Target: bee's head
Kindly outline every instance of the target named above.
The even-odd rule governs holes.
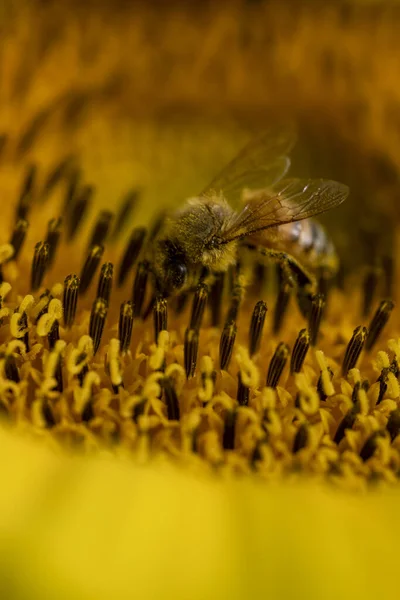
[[[179,245],[168,240],[164,240],[160,245],[159,253],[157,252],[158,257],[156,271],[157,285],[165,295],[172,295],[182,290],[187,282],[189,271],[186,257]]]

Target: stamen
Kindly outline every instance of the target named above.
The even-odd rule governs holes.
[[[240,406],[247,406],[249,401],[250,393],[250,388],[247,386],[243,384],[241,372],[239,371],[238,375],[238,379],[237,400]]]
[[[299,452],[299,451],[307,446],[308,441],[309,437],[308,426],[307,422],[303,422],[300,426],[297,431],[294,439],[292,452],[295,454]]]
[[[70,222],[70,218],[71,214],[74,204],[78,189],[82,176],[81,170],[77,167],[73,168],[69,175],[67,184],[62,214],[68,216],[67,221]]]
[[[20,219],[16,222],[10,242],[14,249],[14,253],[10,260],[17,260],[21,250],[26,237],[27,232],[29,225],[28,221],[25,219]]]
[[[37,170],[36,165],[33,164],[28,167],[25,177],[23,181],[22,187],[19,198],[16,211],[16,221],[21,219],[26,220],[31,207],[34,190],[35,183]]]
[[[365,275],[363,282],[362,315],[364,318],[369,315],[375,298],[380,280],[381,270],[376,267],[369,267]]]
[[[367,338],[365,344],[366,351],[370,351],[373,347],[379,338],[384,328],[388,321],[394,307],[394,302],[390,300],[383,300],[380,304],[373,317],[370,323]]]
[[[219,352],[220,366],[220,370],[225,370],[228,368],[231,358],[236,337],[237,329],[236,323],[233,321],[229,321],[225,324],[220,340]]]
[[[49,267],[51,267],[54,261],[56,251],[60,241],[62,228],[62,218],[54,218],[56,219],[51,219],[48,225],[48,228],[46,240],[49,246]]]
[[[158,337],[160,332],[167,330],[167,302],[166,298],[162,297],[157,297],[155,300],[153,313],[154,315],[154,324],[155,338],[155,342],[158,343]]]
[[[276,388],[285,366],[290,352],[289,348],[284,342],[279,343],[271,360],[268,370],[266,385],[269,387]]]
[[[110,341],[109,347],[107,355],[107,360],[106,367],[109,373],[114,394],[118,394],[119,389],[124,387],[123,382],[121,369],[120,356],[120,343],[119,339],[112,338]]]
[[[372,457],[375,452],[377,448],[377,442],[379,438],[383,438],[386,435],[384,431],[375,431],[365,442],[360,452],[361,459],[365,462]]]
[[[193,377],[195,373],[197,362],[198,349],[199,341],[199,333],[195,330],[187,329],[185,333],[184,344],[184,364],[187,380]]]
[[[55,427],[56,423],[52,409],[48,400],[44,399],[42,403],[42,415],[44,419],[47,428]]]
[[[283,279],[283,276],[281,276],[280,286],[274,311],[273,320],[273,332],[276,336],[280,332],[287,310],[291,296],[292,287],[288,282]]]
[[[174,420],[179,421],[180,417],[180,410],[179,403],[175,388],[174,383],[171,377],[165,377],[162,381],[162,387],[164,391],[165,399],[167,407],[167,412],[168,420]]]
[[[85,184],[77,194],[75,201],[72,205],[67,224],[67,240],[72,241],[77,235],[82,226],[88,211],[94,192],[94,187]]]
[[[128,351],[131,343],[132,330],[133,326],[133,306],[132,301],[127,301],[122,303],[120,308],[119,325],[119,336],[121,353],[124,353]]]
[[[110,261],[102,265],[101,270],[98,286],[97,293],[97,298],[101,298],[106,301],[107,304],[109,304],[111,293],[113,277],[113,265]]]
[[[63,300],[64,322],[65,327],[69,328],[73,325],[75,318],[77,307],[78,296],[80,283],[80,279],[74,274],[70,274],[72,275],[67,276],[64,282]]]
[[[79,295],[81,296],[85,294],[89,287],[93,279],[102,257],[104,250],[103,246],[95,246],[90,249],[87,257],[82,269],[80,277]]]
[[[59,324],[58,319],[54,320],[53,324],[47,337],[48,337],[49,349],[53,349],[56,343],[60,338],[59,333]]]
[[[118,212],[112,236],[113,242],[119,237],[126,225],[131,219],[131,215],[135,208],[139,197],[139,190],[136,189],[129,192],[123,201]]]
[[[338,445],[343,438],[345,434],[346,429],[352,429],[353,426],[357,418],[357,416],[360,412],[360,402],[361,401],[357,400],[354,405],[346,414],[343,418],[338,427],[336,433],[334,437],[334,442]]]
[[[194,329],[199,330],[201,326],[206,305],[208,296],[208,287],[205,283],[200,283],[197,288],[194,297],[192,307],[191,317],[190,322],[189,329]]]
[[[400,432],[400,409],[397,408],[390,412],[389,417],[386,428],[389,433],[392,443],[399,434]]]
[[[326,401],[328,394],[326,393],[324,381],[325,373],[327,373],[327,377],[329,378],[329,381],[332,381],[334,374],[332,370],[328,365],[324,374],[324,370],[321,370],[319,378],[317,384],[317,392],[321,401]]]
[[[343,361],[342,368],[342,372],[343,376],[346,376],[349,370],[355,367],[364,346],[368,333],[366,327],[358,326],[354,331],[352,337],[348,343]]]
[[[221,320],[222,304],[225,282],[225,273],[217,273],[211,287],[209,297],[209,304],[211,311],[211,327],[217,327]]]
[[[68,156],[61,159],[54,167],[49,173],[43,186],[42,195],[44,198],[48,196],[59,183],[70,171],[74,161],[74,156]]]
[[[321,321],[323,313],[325,306],[325,297],[321,294],[317,294],[312,297],[310,314],[309,316],[309,320],[310,342],[311,346],[315,346],[317,342],[320,326]]]
[[[34,255],[32,264],[31,275],[31,290],[34,292],[38,290],[41,286],[44,277],[49,264],[49,244],[46,242],[38,242],[35,246]]]
[[[18,368],[16,362],[15,358],[12,354],[8,354],[5,358],[5,377],[9,380],[16,382],[14,383],[19,383],[20,381],[20,377]]]
[[[382,401],[387,390],[388,386],[388,375],[390,371],[390,368],[383,368],[377,381],[379,382],[379,391],[378,398],[376,404],[377,405],[379,405]]]
[[[93,352],[95,356],[99,348],[104,328],[108,310],[108,305],[104,300],[100,298],[96,298],[93,304],[91,313],[90,317],[89,330],[89,335],[93,341]]]
[[[259,301],[255,306],[252,315],[249,334],[249,353],[251,357],[258,352],[260,347],[261,339],[265,322],[267,311],[267,304],[263,301]]]
[[[224,425],[223,438],[222,443],[224,450],[234,450],[235,446],[235,435],[237,414],[236,410],[228,410],[226,414]]]
[[[310,335],[308,329],[302,329],[299,333],[294,345],[290,363],[290,374],[299,373],[301,370],[306,356],[310,345]]]
[[[134,229],[124,253],[120,264],[117,283],[119,288],[123,285],[130,271],[134,265],[141,251],[146,234],[146,229],[143,227],[139,227]]]
[[[114,215],[111,211],[104,210],[99,213],[97,220],[93,229],[92,235],[88,244],[88,248],[92,248],[94,246],[104,246],[106,242]]]
[[[147,283],[149,274],[148,265],[147,261],[143,261],[138,264],[137,270],[134,282],[133,289],[133,295],[134,317],[138,319],[141,315],[143,304],[145,297]]]

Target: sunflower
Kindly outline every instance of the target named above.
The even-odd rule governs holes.
[[[387,107],[397,99],[386,93],[376,58],[367,63],[378,91],[376,104],[368,102],[369,80],[362,63],[372,34],[386,60],[386,76],[393,71],[381,30],[391,37],[391,14],[382,10],[376,23],[374,8],[310,9],[266,4],[198,9],[122,6],[113,13],[106,2],[97,12],[23,3],[2,17],[10,26],[3,45],[7,68],[3,97],[0,184],[3,200],[0,257],[0,400],[3,454],[7,456],[3,510],[4,597],[68,598],[183,597],[299,597],[374,596],[393,589],[396,583],[392,560],[400,457],[399,317],[397,312],[396,213],[393,200],[397,183],[395,139],[384,145],[383,129]],[[235,300],[231,273],[170,300],[154,295],[145,249],[157,235],[165,210],[200,188],[258,127],[277,117],[296,117],[300,124],[300,161],[293,168],[345,181],[353,187],[349,207],[326,218],[342,259],[342,269],[333,283],[321,277],[307,317],[298,309],[292,288],[279,267],[253,259],[253,282],[240,306]],[[254,62],[253,80],[248,79],[248,66],[266,43],[262,26],[269,19],[273,44],[268,48],[269,82],[279,94],[265,96],[265,63]],[[316,144],[310,165],[302,141],[302,131],[319,132],[333,143]],[[304,40],[318,25],[325,34],[313,42],[323,62],[306,71],[311,50]],[[347,55],[333,48],[332,39],[340,31],[347,38]],[[309,112],[326,105],[335,123]],[[349,71],[355,84],[351,93],[342,89]],[[280,39],[281,28],[290,24],[295,36]],[[360,214],[359,196],[364,196],[370,218]],[[228,42],[234,55],[228,62],[222,50]],[[288,90],[299,89],[296,103],[289,102]],[[359,214],[357,236],[347,229]],[[363,143],[362,156],[353,161],[358,143]],[[20,46],[26,41],[29,50],[21,59]],[[138,50],[127,58],[125,46]],[[354,251],[355,237],[365,241]],[[362,104],[363,116],[353,117]],[[196,59],[188,76],[188,61]]]

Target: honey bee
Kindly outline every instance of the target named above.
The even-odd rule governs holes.
[[[190,199],[172,215],[166,218],[151,245],[149,260],[158,291],[166,296],[174,295],[196,285],[201,273],[213,274],[227,271],[229,267],[238,263],[243,248],[256,250],[265,256],[279,262],[301,291],[311,294],[315,291],[315,274],[319,268],[327,268],[332,274],[337,270],[338,261],[333,245],[320,224],[310,218],[340,205],[348,196],[349,190],[347,186],[335,181],[320,179],[284,179],[290,167],[289,154],[295,142],[296,136],[293,127],[275,126],[245,147],[212,181],[198,196]]]

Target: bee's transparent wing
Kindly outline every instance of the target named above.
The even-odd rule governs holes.
[[[224,243],[237,239],[250,236],[268,228],[312,217],[339,205],[348,197],[349,189],[346,185],[334,181],[321,179],[316,180],[286,179],[273,188],[249,193],[245,196],[245,205],[242,210],[234,215],[222,233]]]
[[[290,166],[290,160],[287,154],[291,151],[296,139],[295,130],[292,125],[272,127],[262,135],[249,143],[213,180],[202,192],[201,195],[208,196],[222,193],[233,208],[239,209],[243,190],[247,189],[252,190],[261,189],[272,186],[284,177]]]

